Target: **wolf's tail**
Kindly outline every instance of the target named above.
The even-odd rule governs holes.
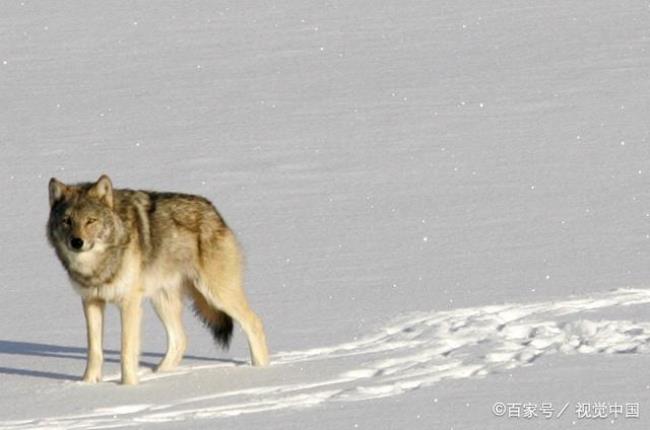
[[[231,317],[225,313],[211,306],[202,294],[194,287],[190,288],[195,314],[211,332],[214,339],[221,347],[228,349],[233,331],[233,321]]]

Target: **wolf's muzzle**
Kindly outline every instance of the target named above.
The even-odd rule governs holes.
[[[70,245],[73,249],[78,250],[82,249],[84,242],[81,238],[76,237],[72,237],[70,241]]]

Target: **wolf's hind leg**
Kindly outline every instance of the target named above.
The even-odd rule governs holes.
[[[263,325],[259,317],[250,309],[243,291],[240,291],[238,295],[227,295],[219,301],[219,308],[240,324],[247,337],[251,355],[251,361],[254,366],[267,366],[269,362],[267,343]]]
[[[209,285],[208,289],[203,289],[202,294],[214,307],[223,312],[239,323],[247,337],[251,355],[251,361],[254,366],[265,366],[269,364],[269,357],[267,343],[263,325],[259,317],[251,310],[241,284],[241,276],[226,276],[212,272],[212,276],[207,276],[207,281]]]
[[[155,369],[155,371],[167,371],[172,370],[180,364],[186,349],[186,338],[182,321],[182,311],[183,307],[182,298],[182,293],[180,288],[174,289],[165,289],[160,291],[152,297],[152,304],[166,331],[168,344],[167,352],[162,360]]]
[[[241,255],[235,239],[231,232],[227,231],[217,238],[212,235],[202,239],[200,248],[202,259],[198,278],[195,286],[211,306],[223,312],[239,323],[248,338],[252,364],[256,366],[266,366],[269,362],[269,356],[264,328],[260,319],[250,308],[243,288]]]
[[[103,332],[103,322],[105,305],[105,301],[94,299],[84,299],[82,302],[86,321],[87,331],[87,339],[88,349],[87,366],[83,376],[83,381],[90,383],[100,382],[102,378],[103,350],[102,342]]]

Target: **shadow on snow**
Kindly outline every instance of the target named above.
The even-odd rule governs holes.
[[[63,346],[29,342],[5,340],[0,340],[0,354],[30,356],[66,359],[86,360],[87,349],[78,347]],[[14,368],[0,366],[0,374],[28,376],[42,378],[62,380],[81,380],[81,376],[76,376],[53,372],[38,370]],[[236,365],[246,364],[242,361],[230,359],[222,359],[189,355],[185,355],[184,359],[226,363],[233,363]],[[120,351],[108,349],[104,351],[104,362],[120,363]],[[162,358],[164,354],[160,353],[146,352],[142,352],[141,357]],[[156,364],[151,362],[141,361],[140,364],[145,367],[154,368]]]

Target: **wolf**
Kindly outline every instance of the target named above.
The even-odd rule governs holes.
[[[193,303],[195,312],[211,331],[216,342],[227,348],[232,335],[234,319],[241,326],[248,339],[252,364],[265,367],[269,362],[265,332],[261,320],[250,308],[242,286],[242,255],[235,236],[211,202],[205,198],[188,194],[114,189],[110,177],[103,175],[95,182],[67,185],[53,177],[49,183],[50,214],[47,224],[47,238],[67,273],[73,287],[81,297],[87,330],[88,356],[83,381],[90,383],[100,382],[102,378],[103,350],[102,342],[104,311],[107,303],[117,304],[120,312],[121,326],[121,384],[137,385],[142,305],[143,298],[150,298],[154,308],[165,328],[167,336],[167,351],[155,371],[173,370],[180,362],[186,349],[186,338],[182,322],[183,299],[187,296]]]

